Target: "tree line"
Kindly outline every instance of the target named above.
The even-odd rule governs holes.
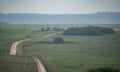
[[[115,32],[112,28],[104,27],[93,26],[89,26],[87,27],[81,27],[83,28],[76,27],[68,28],[68,29],[64,31],[64,35],[98,35],[111,34],[115,33]]]
[[[47,27],[43,27],[42,26],[41,31],[64,31],[64,28],[54,27],[53,28]]]

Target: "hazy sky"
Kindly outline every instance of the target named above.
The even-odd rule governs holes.
[[[51,13],[49,14],[54,13],[60,14],[69,13],[92,13],[100,11],[120,11],[120,0],[0,0],[0,12],[5,13]]]

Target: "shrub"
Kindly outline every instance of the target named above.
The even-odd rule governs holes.
[[[57,37],[52,41],[55,43],[63,43],[64,41],[61,37]]]
[[[107,68],[103,68],[91,69],[87,70],[87,72],[120,72],[120,70],[118,69],[117,69],[106,67]]]

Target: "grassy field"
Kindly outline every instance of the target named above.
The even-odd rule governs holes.
[[[65,28],[75,26],[75,25],[32,25],[8,25],[0,24],[0,29],[2,29],[2,31],[0,33],[0,72],[37,72],[36,69],[36,67],[31,56],[35,56],[34,55],[38,57],[42,60],[46,67],[48,71],[49,72],[84,72],[90,68],[107,67],[114,67],[120,69],[120,38],[119,25],[109,25],[107,26],[112,27],[116,29],[118,31],[114,34],[101,36],[66,36],[61,34],[52,36],[53,37],[45,38],[40,37],[42,36],[49,33],[54,33],[52,32],[41,32],[40,29],[42,27],[63,27]],[[29,38],[34,37],[37,36],[37,38],[30,40],[26,42],[21,43],[18,48],[20,48],[23,50],[24,54],[24,56],[8,56],[10,48],[12,43],[19,40]],[[72,42],[73,43],[59,44],[52,44],[40,43],[40,41],[51,41],[56,37],[61,37],[66,41]],[[83,25],[79,27],[83,27],[85,25]]]
[[[21,46],[23,49],[25,53],[25,56],[30,56],[35,55],[39,57],[45,64],[46,65],[49,72],[85,72],[86,70],[90,68],[105,67],[111,67],[120,68],[120,43],[120,32],[116,32],[116,34],[107,35],[101,36],[69,36],[59,35],[58,36],[63,38],[65,41],[69,41],[74,43],[60,44],[51,44],[39,43],[39,41],[52,41],[57,35],[49,38],[43,39],[39,38],[28,42],[22,43]],[[25,46],[27,47],[24,47]]]
[[[35,64],[32,58],[31,60],[31,57],[24,57],[20,56],[22,57],[18,56],[0,56],[0,72],[37,72],[37,69]]]
[[[9,56],[10,49],[12,44],[16,41],[29,38],[36,37],[42,37],[40,36],[50,33],[48,32],[41,32],[40,29],[36,29],[36,27],[39,28],[39,27],[32,25],[16,25],[0,24],[0,72],[37,72],[37,68],[36,70],[37,67],[35,65],[31,56],[29,57],[28,55],[27,57],[21,56]]]
[[[4,31],[0,32],[0,55],[8,55],[8,53],[12,43],[18,40],[19,40],[32,37],[37,34],[41,32],[35,31],[30,31],[26,30],[26,31],[15,29],[16,30],[12,29],[14,30],[8,29],[1,29]]]
[[[30,25],[13,25],[15,24],[9,25],[7,24],[3,25],[5,24],[0,24],[0,30],[1,28],[0,35],[0,55],[8,55],[9,53],[10,48],[12,44],[16,41],[24,39],[31,38],[35,36],[38,36],[43,34],[43,35],[47,33],[50,33],[48,32],[41,32],[39,28],[39,30],[35,29],[37,30],[34,29],[38,26]]]

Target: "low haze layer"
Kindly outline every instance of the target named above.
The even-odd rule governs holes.
[[[71,14],[86,13],[93,13],[101,11],[101,12],[104,11],[108,11],[119,12],[120,10],[120,0],[0,0],[0,12],[7,13],[40,13],[44,14],[42,13],[52,14],[50,13],[54,14],[52,13],[57,14],[65,14],[68,13],[66,14],[70,13],[69,14],[73,13]]]

